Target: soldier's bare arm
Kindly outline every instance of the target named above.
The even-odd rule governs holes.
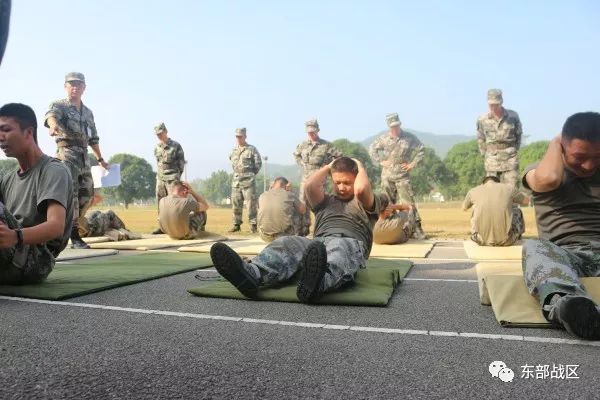
[[[544,156],[535,169],[528,172],[525,177],[527,183],[530,189],[535,192],[542,193],[554,190],[559,187],[563,179],[564,174],[563,153],[560,136],[556,136],[550,143]]]
[[[109,165],[102,157],[101,151],[98,143],[95,144],[90,146],[96,158],[101,166],[106,169],[110,166]]]
[[[46,221],[38,225],[22,229],[23,241],[24,244],[40,244],[63,235],[66,221],[66,210],[61,204],[55,201],[49,200],[46,213]],[[5,248],[14,247],[17,243],[17,233],[6,225],[0,222],[0,248]]]
[[[331,163],[322,167],[307,178],[305,184],[304,188],[305,196],[307,200],[313,207],[319,204],[323,201],[325,197],[325,193],[323,189],[324,184],[326,180],[330,174],[331,167]]]
[[[372,211],[374,207],[375,200],[373,191],[368,177],[365,169],[361,161],[357,159],[352,159],[357,163],[358,169],[358,173],[355,180],[354,185],[354,193],[357,198],[363,206],[367,211]]]

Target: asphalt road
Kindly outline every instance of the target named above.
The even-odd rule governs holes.
[[[325,306],[199,298],[187,294],[186,289],[203,283],[194,278],[195,273],[187,273],[80,297],[63,303],[0,300],[0,399],[130,399],[213,398],[334,399],[457,398],[598,399],[600,386],[600,347],[569,343],[570,336],[561,330],[501,328],[489,307],[479,305],[474,263],[450,260],[467,258],[458,242],[437,244],[427,260],[415,260],[415,266],[385,308]],[[542,379],[544,366],[558,369],[560,365],[578,365],[574,375],[578,379]],[[488,373],[488,364],[502,360],[516,374],[512,382],[504,382]],[[522,378],[524,365],[531,366],[534,377]],[[506,340],[494,335],[516,335],[519,340]],[[540,370],[537,380],[534,373],[537,365]]]

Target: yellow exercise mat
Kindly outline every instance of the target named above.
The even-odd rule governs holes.
[[[369,257],[390,258],[426,258],[432,249],[435,243],[431,241],[425,241],[409,240],[407,243],[392,245],[376,244],[374,243]]]
[[[475,266],[479,288],[480,303],[483,305],[491,305],[491,304],[487,288],[484,280],[487,276],[496,275],[505,275],[522,276],[522,265],[520,261],[507,261],[505,262],[486,262],[480,263]]]
[[[522,245],[504,246],[481,246],[471,240],[463,241],[465,251],[466,251],[468,258],[476,260],[522,260]]]
[[[534,296],[530,295],[525,284],[523,276],[505,275],[490,275],[484,279],[489,295],[494,313],[497,320],[502,326],[508,327],[512,326],[517,327],[549,327],[551,326],[544,317],[538,300]],[[580,278],[583,284],[596,303],[600,303],[600,278]]]
[[[112,241],[112,240],[110,237],[106,236],[99,236],[95,237],[88,237],[82,238],[87,244],[98,243],[100,243]],[[71,245],[71,241],[69,239],[68,245]]]
[[[79,259],[112,255],[118,254],[118,250],[110,249],[77,249],[65,248],[59,255],[56,259],[56,261],[65,261]]]
[[[245,239],[243,240],[228,241],[226,244],[240,254],[245,255],[256,255],[262,251],[266,246],[267,244],[263,241],[259,239]],[[210,252],[210,248],[212,247],[212,243],[210,244],[199,245],[193,246],[181,247],[176,250],[184,252],[191,252],[206,253]]]
[[[114,242],[95,243],[90,245],[93,249],[108,249],[131,250],[136,250],[143,251],[164,248],[191,245],[195,245],[210,242],[225,240],[227,239],[226,237],[216,234],[208,232],[204,232],[204,235],[196,239],[186,240],[174,240],[165,235],[154,235],[154,237],[135,240],[129,240]]]

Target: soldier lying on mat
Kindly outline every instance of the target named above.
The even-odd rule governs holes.
[[[471,222],[471,240],[483,246],[509,246],[520,240],[525,228],[523,215],[518,205],[529,205],[529,199],[513,185],[508,183],[501,183],[499,178],[495,176],[486,176],[481,184],[468,191],[463,203],[463,212],[473,207]]]
[[[532,190],[540,240],[526,240],[523,247],[523,265],[525,281],[530,293],[538,297],[545,317],[551,322],[565,328],[570,333],[583,339],[600,340],[600,311],[580,281],[580,277],[600,277],[600,113],[586,112],[572,115],[565,122],[561,135],[551,141],[545,154],[540,162],[525,169],[523,184]]]
[[[211,248],[211,257],[214,265],[219,273],[247,297],[256,297],[260,288],[276,285],[289,281],[298,271],[297,297],[302,302],[309,303],[315,301],[325,292],[338,290],[354,282],[355,275],[359,268],[364,268],[372,246],[372,228],[381,209],[387,206],[387,197],[374,194],[363,165],[359,161],[346,157],[340,157],[313,173],[305,182],[305,193],[308,205],[316,216],[314,240],[298,236],[285,236],[277,239],[266,246],[264,250],[249,262],[244,261],[239,255],[224,243],[216,243]],[[325,194],[323,184],[329,177],[333,180],[333,194]]]
[[[138,239],[142,238],[140,234],[129,231],[122,220],[111,210],[103,212],[96,210],[91,212],[86,213],[85,218],[79,226],[79,233],[81,237],[90,237],[107,236],[109,237],[114,241]],[[102,196],[94,192],[94,196],[90,205],[91,206],[98,204],[102,201]]]
[[[377,244],[398,244],[405,243],[412,235],[416,225],[414,215],[415,214],[411,212],[412,208],[410,204],[390,204],[379,215],[379,217],[373,229],[373,241]]]
[[[168,196],[162,198],[159,203],[159,220],[160,228],[173,239],[193,239],[199,237],[204,230],[207,220],[206,210],[210,207],[204,198],[193,190],[187,182],[174,181],[170,187],[170,192]]]
[[[261,194],[259,198],[258,221],[258,229],[261,239],[266,242],[270,242],[281,236],[298,235],[302,232],[301,219],[306,210],[305,206],[291,190],[291,186],[286,178],[277,176],[274,180],[269,190]]]
[[[15,157],[19,165],[18,169],[5,173],[0,179],[0,284],[25,284],[42,282],[53,269],[56,258],[65,247],[71,232],[73,209],[71,176],[66,166],[58,160],[43,154],[37,143],[37,121],[34,111],[24,104],[7,104],[0,108],[0,147],[7,157]]]

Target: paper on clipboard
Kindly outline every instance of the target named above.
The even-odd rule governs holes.
[[[110,187],[119,186],[121,183],[120,164],[110,164],[107,170],[100,166],[91,166],[91,172],[94,184],[94,188]]]

